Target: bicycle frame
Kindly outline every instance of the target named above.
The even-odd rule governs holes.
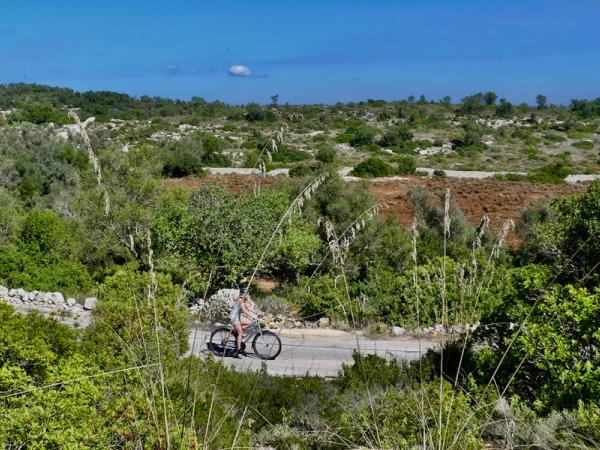
[[[258,321],[257,320],[253,320],[250,326],[245,330],[243,335],[242,340],[243,343],[247,343],[251,338],[258,334],[262,334],[262,329]],[[233,335],[237,335],[237,332],[235,328],[230,325],[231,330]]]

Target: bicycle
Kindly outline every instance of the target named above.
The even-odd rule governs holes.
[[[252,338],[252,347],[254,352],[260,359],[267,360],[273,360],[278,356],[282,348],[281,340],[277,334],[262,328],[258,320],[255,319],[249,328],[245,330],[244,336],[242,340],[242,346],[241,351],[245,350],[247,342]],[[231,354],[235,354],[237,350],[236,339],[237,334],[234,328],[230,326],[220,326],[211,333],[208,345],[213,351],[218,352],[224,355]]]

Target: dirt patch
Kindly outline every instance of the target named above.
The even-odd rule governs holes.
[[[209,175],[209,176],[198,178],[186,178],[168,179],[164,181],[165,185],[170,188],[183,187],[191,190],[195,190],[209,183],[214,183],[232,193],[237,194],[248,192],[256,192],[256,190],[272,186],[278,183],[284,183],[289,182],[289,178],[285,177],[260,176],[246,175]]]
[[[526,182],[516,182],[500,181],[492,179],[443,179],[416,177],[408,177],[404,179],[389,181],[375,181],[370,184],[369,189],[375,196],[378,202],[385,204],[389,207],[389,213],[396,215],[401,223],[408,227],[412,222],[414,214],[413,207],[409,199],[409,191],[419,186],[433,197],[437,197],[435,194],[449,188],[452,197],[463,211],[470,224],[477,226],[484,212],[488,214],[491,224],[498,229],[505,220],[511,218],[517,221],[521,211],[533,206],[539,198],[553,198],[584,193],[589,183],[573,184],[542,184]]]

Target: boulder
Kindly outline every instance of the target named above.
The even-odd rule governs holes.
[[[51,297],[53,301],[53,303],[58,305],[60,304],[64,304],[65,302],[65,300],[63,294],[59,292],[54,292],[49,294]]]
[[[205,312],[203,318],[213,322],[217,321],[224,322],[228,322],[229,313],[235,300],[239,295],[239,289],[220,289],[207,300]],[[254,303],[251,299],[248,305],[252,308],[257,309]]]
[[[406,334],[406,330],[402,327],[397,326],[393,326],[390,330],[390,334],[393,336],[402,336]]]
[[[1,285],[0,286],[0,298],[4,298],[8,297],[9,293],[9,289]]]
[[[318,320],[319,327],[326,327],[330,325],[330,321],[329,318],[325,317],[323,317]]]
[[[92,310],[96,308],[97,300],[97,298],[93,297],[89,297],[84,300],[83,308],[86,310]]]
[[[74,307],[77,303],[76,299],[72,298],[68,298],[66,301],[67,306],[70,307]]]

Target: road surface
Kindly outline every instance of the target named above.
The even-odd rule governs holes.
[[[324,329],[294,329],[284,330],[279,334],[283,345],[281,353],[274,361],[265,361],[268,373],[274,375],[297,376],[310,375],[322,377],[332,377],[336,376],[344,363],[352,363],[352,354],[355,349],[359,349],[363,354],[376,354],[383,357],[394,358],[401,360],[415,360],[439,343],[435,338],[425,337],[388,337],[373,339],[336,330]],[[225,365],[243,371],[254,371],[260,369],[263,362],[250,352],[248,356],[242,356],[238,359],[230,357],[215,356],[223,361]],[[212,353],[208,348],[207,343],[211,331],[199,329],[192,329],[190,335],[190,352],[199,356],[206,356]],[[249,344],[247,351],[251,351]]]

